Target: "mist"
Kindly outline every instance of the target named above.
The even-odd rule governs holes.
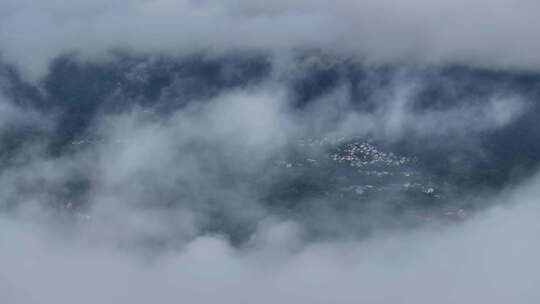
[[[214,235],[200,236],[185,244],[181,251],[168,253],[150,260],[135,256],[113,243],[94,239],[85,231],[69,242],[37,226],[2,217],[1,259],[2,269],[2,300],[11,303],[70,303],[120,302],[139,303],[150,301],[169,303],[180,301],[207,303],[218,301],[225,303],[260,301],[264,303],[286,302],[309,303],[324,303],[331,301],[350,303],[365,301],[380,303],[430,303],[481,302],[504,303],[509,301],[523,303],[535,302],[538,298],[536,283],[538,279],[538,267],[535,261],[540,250],[535,239],[539,231],[535,201],[539,181],[535,179],[529,185],[515,189],[508,196],[514,207],[494,209],[459,226],[415,231],[359,241],[339,242],[330,241],[310,244],[300,242],[298,226],[287,222],[272,221],[262,224],[244,249],[232,248],[222,237]]]
[[[537,198],[540,184],[540,103],[536,4],[532,1],[317,1],[104,1],[0,1],[0,303],[8,303],[236,303],[534,303],[540,300],[537,256],[540,252]]]
[[[123,1],[37,1],[33,0],[15,1],[4,0],[0,5],[0,52],[5,60],[16,65],[26,77],[35,81],[46,75],[51,60],[64,53],[75,53],[85,60],[106,60],[110,51],[120,50],[146,54],[161,54],[180,56],[196,52],[215,54],[245,50],[282,53],[294,49],[317,49],[358,58],[374,64],[407,62],[425,64],[463,64],[492,68],[537,69],[539,60],[537,56],[540,45],[535,40],[538,25],[538,4],[534,1],[523,0],[507,1],[451,1],[437,2],[417,0],[401,1],[340,0],[329,3],[322,1],[229,1],[225,3],[217,1]]]

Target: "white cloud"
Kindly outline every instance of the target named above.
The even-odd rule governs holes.
[[[37,303],[277,303],[519,303],[538,302],[538,229],[534,200],[538,195],[538,178],[491,199],[514,208],[494,208],[454,227],[426,227],[410,232],[374,236],[365,240],[304,242],[302,224],[272,216],[261,202],[257,181],[264,185],[269,162],[285,151],[292,140],[312,136],[371,136],[388,139],[402,139],[412,135],[429,138],[443,135],[475,141],[481,133],[509,126],[528,109],[527,101],[511,95],[442,110],[413,111],[417,84],[400,77],[378,102],[373,113],[352,111],[351,98],[343,84],[298,112],[289,108],[283,83],[271,78],[257,88],[240,88],[207,100],[199,100],[165,115],[137,108],[120,114],[98,114],[89,131],[97,140],[75,152],[52,156],[39,144],[24,146],[14,157],[16,165],[8,164],[0,172],[0,303]],[[474,0],[441,1],[413,0],[264,1],[122,0],[76,1],[0,0],[0,52],[2,59],[17,66],[27,79],[36,81],[46,74],[51,60],[64,52],[76,52],[81,60],[105,60],[109,50],[176,56],[203,51],[218,53],[246,49],[282,53],[298,48],[316,49],[343,54],[374,63],[458,63],[495,68],[540,69],[540,45],[535,38],[538,27],[538,4],[532,1]],[[243,248],[234,247],[219,235],[208,235],[200,228],[216,214],[259,225]],[[0,131],[30,123],[51,126],[50,120],[0,97]],[[82,176],[89,181],[84,206],[72,207],[66,184]],[[287,78],[297,67],[277,61],[273,76]],[[3,212],[13,202],[16,210]]]
[[[436,229],[426,229],[385,237],[380,236],[363,241],[315,243],[291,246],[299,232],[293,224],[271,221],[262,225],[252,247],[244,249],[233,248],[219,237],[201,236],[185,244],[184,248],[147,261],[134,254],[117,248],[115,238],[99,246],[83,232],[76,232],[77,240],[54,237],[40,226],[12,219],[1,218],[0,285],[3,291],[0,295],[2,302],[30,304],[35,303],[146,303],[153,300],[162,303],[190,302],[205,303],[277,303],[354,303],[363,302],[386,303],[476,303],[480,302],[501,303],[526,303],[540,300],[535,283],[539,280],[537,257],[540,252],[537,239],[540,228],[535,215],[539,211],[534,201],[538,194],[538,178],[527,185],[514,190],[506,197],[515,204],[512,208],[500,207],[456,226]],[[104,231],[114,228],[106,225],[95,227]]]
[[[316,48],[350,55],[371,62],[460,63],[491,67],[538,69],[540,44],[535,37],[539,24],[537,1],[516,0],[430,1],[421,0],[391,1],[360,0],[318,1],[295,0],[291,1],[180,1],[164,0],[142,1],[44,1],[28,0],[14,1],[2,0],[0,4],[0,50],[6,60],[16,64],[29,79],[37,79],[45,74],[50,60],[63,52],[77,52],[85,58],[100,58],[108,51],[118,49],[146,53],[159,53],[181,55],[199,51],[220,52],[242,49],[285,51],[294,48]]]

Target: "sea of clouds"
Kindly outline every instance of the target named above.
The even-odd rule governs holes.
[[[535,172],[495,190],[480,191],[457,198],[489,207],[451,224],[433,221],[411,229],[378,230],[360,238],[331,207],[295,216],[283,216],[270,210],[263,199],[271,183],[282,175],[273,173],[274,161],[289,151],[290,143],[303,138],[345,138],[368,137],[394,144],[404,141],[439,143],[447,140],[481,158],[485,151],[481,141],[490,134],[508,127],[532,110],[538,102],[519,91],[497,92],[478,102],[475,96],[454,106],[416,110],[417,93],[426,84],[409,69],[436,69],[450,65],[508,73],[537,73],[540,67],[539,2],[526,0],[386,1],[365,0],[311,1],[117,0],[77,1],[0,0],[0,60],[5,73],[0,79],[0,145],[8,150],[7,138],[26,130],[38,135],[2,155],[0,169],[0,303],[8,303],[294,303],[535,303],[539,301],[539,204],[540,177]],[[57,59],[66,55],[78,65],[116,65],[120,55],[182,59],[197,53],[211,60],[228,55],[245,53],[269,58],[270,73],[257,83],[222,89],[211,95],[163,97],[183,102],[167,111],[138,104],[118,92],[106,97],[131,106],[114,111],[98,107],[85,131],[68,144],[71,150],[55,153],[49,148],[62,127],[62,109],[46,105],[51,71]],[[291,102],[290,83],[315,67],[340,65],[328,58],[366,65],[369,69],[398,65],[389,85],[375,96],[376,105],[368,111],[358,110],[345,81],[300,109]],[[46,104],[27,104],[14,93],[13,78],[33,88]],[[336,238],[311,238],[308,232],[315,225],[334,231]],[[241,233],[228,226],[251,227],[240,243],[231,242],[230,234]],[[72,182],[83,180],[83,193],[71,201]],[[374,212],[369,221],[380,222],[401,220],[391,216]],[[304,52],[315,55],[298,60],[297,54]],[[375,90],[381,83],[373,82],[365,90]],[[518,138],[531,143],[539,138]],[[333,204],[319,197],[313,200]]]

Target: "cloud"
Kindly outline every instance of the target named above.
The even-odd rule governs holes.
[[[27,78],[35,80],[45,75],[50,61],[61,54],[74,52],[86,59],[104,58],[109,51],[121,50],[147,54],[185,55],[201,51],[220,53],[241,50],[285,52],[295,49],[321,49],[328,52],[342,54],[373,63],[471,64],[477,66],[495,68],[537,69],[539,45],[534,38],[538,27],[537,2],[524,0],[504,1],[446,1],[438,2],[418,0],[399,1],[341,0],[330,3],[323,1],[229,1],[225,3],[218,1],[172,1],[168,0],[138,1],[46,1],[25,0],[21,1],[1,1],[0,6],[1,14],[0,32],[1,52],[5,60],[18,66]]]
[[[250,246],[242,249],[232,247],[219,236],[200,236],[186,243],[181,249],[148,260],[118,247],[115,238],[105,243],[97,243],[83,230],[75,231],[76,238],[59,237],[42,226],[15,219],[0,218],[1,231],[0,243],[3,249],[0,253],[2,292],[0,299],[12,303],[111,303],[116,302],[145,303],[151,300],[163,303],[174,303],[180,301],[203,303],[246,303],[257,301],[264,303],[286,302],[307,303],[355,303],[362,301],[381,303],[427,303],[484,302],[499,303],[536,301],[539,297],[535,283],[538,279],[537,257],[540,252],[536,239],[540,227],[534,215],[538,211],[534,201],[538,191],[538,177],[527,185],[519,187],[508,194],[507,199],[513,202],[514,207],[499,207],[459,225],[450,227],[423,229],[412,232],[358,241],[331,241],[306,244],[298,241],[299,230],[292,223],[271,221],[259,226],[258,237],[254,238]],[[105,231],[114,227],[98,226]],[[90,222],[82,225],[95,225]]]
[[[187,238],[196,236],[201,228],[211,222],[214,214],[222,214],[243,226],[250,226],[269,215],[264,198],[275,183],[283,178],[283,172],[275,172],[275,162],[288,158],[299,140],[323,138],[353,140],[370,138],[387,144],[407,140],[412,142],[426,140],[436,143],[451,137],[454,147],[470,149],[483,156],[483,148],[479,139],[487,133],[503,129],[519,119],[530,105],[530,101],[518,97],[493,95],[470,103],[466,101],[441,109],[414,109],[422,83],[413,78],[399,76],[377,97],[375,107],[371,111],[356,110],[346,87],[338,86],[299,110],[291,104],[287,91],[288,82],[272,78],[255,87],[226,90],[214,97],[186,102],[186,106],[163,113],[150,107],[134,106],[120,112],[109,112],[99,109],[87,130],[66,143],[65,151],[57,155],[50,152],[50,145],[63,135],[54,132],[65,132],[59,121],[35,115],[35,123],[52,120],[61,131],[51,130],[40,139],[21,146],[0,171],[1,205],[53,205],[61,207],[81,204],[110,220],[122,223],[116,216],[125,218],[126,228],[114,229],[131,235],[130,225],[136,226],[141,222],[156,223],[155,237],[163,233],[167,237],[183,229]],[[5,117],[17,123],[17,128],[28,121],[32,111],[14,110]],[[328,147],[321,145],[310,152],[315,156],[328,155]],[[187,224],[174,224],[174,216],[185,218]],[[0,131],[8,129],[0,124]],[[6,99],[6,105],[14,109]],[[167,206],[173,210],[163,211]]]
[[[529,174],[515,184],[504,182],[486,190],[493,170],[512,170],[526,161],[508,157],[509,165],[489,161],[489,149],[508,148],[488,136],[525,126],[536,109],[532,92],[488,84],[471,68],[470,85],[484,90],[468,90],[432,71],[439,65],[458,64],[495,70],[538,69],[536,2],[528,1],[353,1],[279,1],[149,0],[76,1],[0,0],[0,59],[21,71],[26,88],[1,84],[6,92],[0,99],[0,139],[16,143],[0,150],[0,303],[16,303],[230,303],[420,303],[537,302],[538,262],[536,203],[540,178]],[[254,83],[242,80],[232,88],[205,76],[219,70],[225,81],[244,71],[231,60],[230,74],[221,70],[221,54],[263,53],[271,63],[271,70]],[[346,143],[355,148],[358,140],[375,153],[358,163],[374,163],[372,172],[366,173],[352,162],[331,163],[330,155]],[[109,65],[120,76],[109,79],[106,74],[68,67],[72,59],[98,70]],[[47,75],[52,60],[68,53],[65,75]],[[451,175],[433,173],[441,166],[453,173],[456,158],[458,179],[475,182],[472,189],[460,188]],[[198,76],[198,61],[174,61],[193,54],[216,60]],[[166,58],[175,68],[151,71],[155,58]],[[395,165],[397,159],[406,164],[394,180],[385,164]],[[85,127],[75,132],[62,118],[83,119]],[[402,156],[409,146],[429,157]],[[182,94],[186,87],[212,90],[199,94]],[[156,85],[159,97],[146,97],[144,90]],[[33,108],[32,88],[44,104]],[[524,138],[523,132],[511,137],[532,144],[535,138]],[[498,74],[506,85],[515,80],[508,74]],[[475,164],[502,166],[475,171]],[[434,80],[437,94],[426,94]],[[145,56],[126,59],[113,53]],[[301,100],[302,89],[313,94]],[[380,72],[392,64],[405,65]],[[78,73],[76,81],[70,82],[73,71]],[[396,146],[400,152],[383,152]],[[56,95],[51,90],[68,87]]]
[[[35,128],[43,130],[50,129],[53,125],[52,118],[43,116],[39,111],[31,108],[24,108],[15,104],[8,98],[3,95],[3,92],[0,92],[0,134],[8,130],[16,130],[22,128]]]

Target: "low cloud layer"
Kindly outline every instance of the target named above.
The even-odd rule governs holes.
[[[540,43],[535,39],[538,26],[538,4],[534,1],[523,0],[507,1],[448,1],[438,2],[417,0],[401,1],[342,0],[333,2],[296,0],[292,1],[177,1],[162,0],[150,1],[45,1],[5,1],[0,2],[0,52],[5,61],[15,64],[28,79],[39,79],[46,74],[50,61],[61,54],[74,52],[86,59],[104,59],[109,51],[129,51],[146,54],[184,55],[204,51],[211,54],[244,50],[281,53],[296,49],[318,49],[348,56],[371,63],[400,63],[471,64],[476,66],[494,68],[538,69]]]
[[[52,235],[42,227],[2,217],[0,221],[2,228],[0,263],[1,300],[10,303],[119,303],[144,303],[151,301],[174,303],[181,301],[203,303],[250,303],[254,301],[265,303],[283,302],[288,303],[356,303],[360,301],[380,303],[417,303],[536,302],[539,298],[536,286],[538,279],[538,265],[534,262],[540,251],[537,240],[540,227],[535,215],[538,211],[535,200],[538,194],[538,178],[528,185],[515,189],[506,197],[513,206],[495,209],[457,227],[429,229],[356,242],[327,242],[305,245],[298,241],[298,231],[292,223],[269,222],[261,227],[247,248],[242,250],[232,247],[219,236],[201,236],[187,243],[181,251],[167,254],[157,259],[144,260],[117,248],[115,243],[96,242],[84,231],[75,233],[75,239],[69,242]],[[97,229],[109,229],[106,225]]]
[[[221,303],[535,303],[540,299],[537,287],[540,249],[537,198],[539,194],[540,132],[536,126],[540,116],[540,44],[536,42],[538,4],[532,1],[353,1],[220,1],[208,0],[74,1],[0,0],[0,303]]]
[[[367,237],[350,237],[356,228],[331,208],[298,213],[298,217],[283,216],[268,209],[261,197],[268,178],[282,178],[271,174],[276,159],[284,154],[291,142],[314,135],[333,138],[363,136],[395,142],[407,138],[433,139],[441,136],[475,144],[482,135],[506,127],[522,116],[529,103],[519,98],[490,98],[478,104],[416,112],[414,106],[418,90],[410,79],[397,78],[393,91],[380,99],[378,108],[370,112],[354,111],[344,90],[340,87],[299,111],[291,107],[284,87],[272,82],[247,90],[231,90],[212,98],[193,103],[167,114],[136,106],[127,111],[100,114],[92,123],[91,132],[69,144],[74,151],[53,157],[42,143],[29,143],[2,171],[0,181],[4,213],[0,218],[0,301],[8,303],[143,303],[147,302],[248,303],[255,301],[265,303],[345,303],[372,302],[377,303],[534,302],[539,297],[534,283],[538,280],[536,258],[540,250],[535,239],[540,229],[535,217],[538,178],[534,177],[517,187],[509,187],[504,191],[467,199],[482,205],[501,205],[451,224],[432,220],[415,229],[382,231]],[[402,219],[374,211],[365,215],[351,215],[363,223],[368,218],[381,224]],[[340,231],[336,237],[311,240],[309,229],[317,226],[322,230]],[[238,225],[252,229],[238,246],[231,243],[230,234],[242,234],[233,228]],[[70,192],[82,178],[88,186],[79,196]],[[215,221],[230,221],[218,225],[225,230],[209,229]],[[313,198],[320,203],[333,205],[331,198]]]

